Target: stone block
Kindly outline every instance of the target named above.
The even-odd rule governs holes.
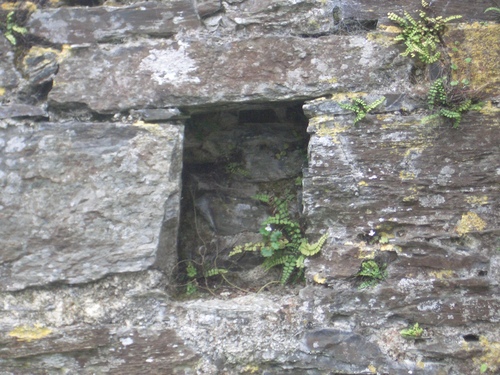
[[[192,2],[181,0],[166,4],[155,2],[148,2],[136,4],[128,7],[105,7],[85,8],[81,7],[52,9],[39,9],[31,16],[27,26],[32,34],[38,37],[43,38],[53,43],[66,44],[80,44],[115,41],[131,36],[138,35],[161,37],[169,37],[181,30],[195,28],[201,25]]]
[[[147,269],[157,261],[160,267],[172,267],[176,260],[176,249],[179,208],[183,129],[173,125],[68,122],[64,123],[41,123],[31,126],[3,126],[0,130],[0,245],[0,289],[5,290],[18,290],[30,286],[40,286],[55,282],[79,283],[91,281],[111,273],[129,272]]]
[[[339,90],[349,90],[352,86],[361,91],[389,88],[394,89],[408,80],[410,69],[409,61],[405,61],[394,46],[384,46],[357,36],[347,37],[303,38],[270,36],[237,41],[229,41],[218,43],[202,40],[182,41],[162,40],[140,45],[100,45],[93,48],[74,48],[60,64],[53,88],[49,94],[49,102],[63,108],[73,102],[84,103],[98,113],[113,113],[133,108],[148,108],[185,107],[248,101],[254,102],[273,101],[314,97]]]

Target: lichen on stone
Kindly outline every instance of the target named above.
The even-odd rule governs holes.
[[[496,370],[500,368],[500,342],[492,342],[488,340],[485,336],[479,336],[479,342],[483,350],[482,355],[473,359],[473,360],[477,367],[478,367],[484,364],[487,365],[488,373],[496,373]],[[471,349],[468,346],[467,344],[467,349]]]
[[[485,194],[485,196],[469,196],[465,198],[465,201],[469,204],[473,206],[478,206],[487,205],[488,203],[488,198]]]
[[[9,332],[9,336],[14,337],[19,341],[32,342],[30,341],[41,339],[51,334],[52,330],[39,324],[34,324],[33,326],[23,325],[15,328]]]
[[[475,231],[483,231],[486,226],[486,222],[479,217],[476,213],[472,212],[468,212],[463,214],[461,219],[458,223],[455,229],[458,234],[463,235]]]

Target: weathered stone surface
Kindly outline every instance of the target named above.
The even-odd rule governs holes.
[[[46,48],[47,49],[35,47],[29,50],[23,60],[23,74],[27,77],[29,85],[34,86],[43,84],[52,80],[57,72],[58,68],[57,59],[59,54],[57,50]]]
[[[3,40],[0,83],[1,106],[0,177],[0,318],[0,374],[73,373],[77,374],[134,373],[185,374],[389,374],[458,375],[479,373],[480,366],[488,365],[487,374],[500,371],[500,327],[499,136],[498,24],[465,20],[492,21],[499,14],[483,10],[494,4],[461,0],[431,2],[435,16],[465,15],[448,28],[442,40],[448,44],[450,60],[433,66],[430,73],[399,55],[405,47],[394,43],[395,32],[386,12],[417,11],[422,1],[310,0],[154,2],[99,0],[56,1],[29,3],[31,11],[29,45],[15,50]],[[263,261],[259,254],[246,254],[239,260],[226,257],[236,243],[259,240],[258,225],[271,211],[250,197],[259,191],[301,191],[294,182],[302,164],[291,129],[302,130],[288,115],[288,106],[308,99],[304,109],[310,120],[309,164],[303,179],[304,226],[312,242],[321,232],[329,235],[321,253],[306,261],[306,285],[277,288],[278,271],[266,274],[256,266]],[[466,114],[458,130],[445,123],[423,123],[429,81],[451,62],[457,66],[451,72],[455,95],[472,95],[486,102],[483,111]],[[178,263],[174,251],[179,209],[179,186],[172,181],[180,176],[180,129],[145,124],[140,128],[129,125],[136,119],[153,122],[186,120],[187,130],[182,225],[179,252],[184,258]],[[337,104],[359,94],[372,101],[384,95],[388,100],[358,125],[352,126],[353,115]],[[388,277],[373,288],[358,289],[362,281],[356,275],[366,258],[387,266]],[[215,265],[229,269],[226,278],[169,278],[171,268],[183,268],[189,260],[203,272]],[[200,299],[173,301],[165,289],[186,290],[186,282],[212,293]],[[418,322],[424,330],[421,338],[405,339],[399,331]],[[52,123],[40,123],[39,108],[45,109]],[[30,16],[19,13],[20,24]],[[309,101],[328,93],[328,99]],[[146,270],[154,265],[167,271]]]
[[[74,283],[94,280],[109,273],[144,270],[154,263],[159,252],[170,252],[175,259],[176,234],[179,209],[182,128],[170,125],[134,125],[103,123],[68,123],[64,124],[43,123],[32,126],[8,126],[1,129],[1,148],[0,239],[3,250],[1,254],[1,289],[12,290],[59,281]],[[159,249],[159,240],[162,235],[166,239]],[[47,266],[40,269],[40,263]]]
[[[224,12],[203,20],[208,29],[219,33],[240,35],[249,34],[286,34],[306,36],[318,36],[330,34],[335,31],[331,5],[326,2],[311,0],[288,1],[270,0],[257,1],[259,2],[239,1],[232,1],[224,2]]]
[[[0,38],[0,99],[3,103],[8,96],[9,92],[13,89],[19,84],[20,80],[20,75],[16,70],[14,64],[14,52],[9,42],[2,35]]]
[[[313,133],[309,146],[309,167],[304,179],[304,207],[311,228],[328,228],[330,239],[319,257],[308,262],[309,277],[319,276],[336,291],[328,314],[357,320],[356,315],[367,326],[379,326],[388,316],[433,327],[461,327],[466,324],[500,321],[498,313],[500,301],[495,292],[498,282],[494,255],[498,248],[499,223],[498,204],[500,177],[497,168],[500,152],[500,140],[496,134],[500,118],[498,110],[489,103],[481,113],[471,113],[463,118],[460,129],[454,129],[447,123],[421,123],[422,117],[387,114],[384,107],[378,108],[379,114],[370,115],[357,126],[352,125],[353,117],[334,103],[346,99],[339,95],[330,100],[320,99],[306,105],[306,113],[313,114],[308,129]],[[363,260],[373,258],[388,265],[388,279],[373,291],[359,292],[355,297],[350,289],[358,285],[354,278]],[[452,341],[442,345],[442,356],[455,358],[461,355],[456,342]]]
[[[218,43],[209,43],[202,41],[159,41],[146,44],[121,46],[111,45],[74,49],[69,57],[62,62],[48,99],[59,107],[72,102],[85,103],[93,110],[103,113],[115,112],[145,106],[162,108],[176,106],[189,106],[240,101],[242,97],[247,101],[284,100],[292,97],[296,99],[318,96],[336,90],[347,90],[353,86],[362,91],[376,88],[382,90],[393,89],[408,79],[409,65],[401,57],[397,49],[372,42],[360,37],[345,37],[308,39],[291,37],[265,37],[239,41],[230,41]],[[381,79],[386,72],[392,79]]]
[[[0,106],[0,119],[16,118],[21,117],[48,117],[48,113],[42,108],[35,106],[28,105],[24,104],[15,104],[11,105],[5,106]]]
[[[44,374],[65,371],[81,374],[110,373],[119,374],[127,373],[192,374],[198,358],[164,322],[169,319],[165,293],[157,289],[163,276],[157,271],[109,277],[103,281],[74,288],[59,286],[57,296],[49,289],[20,291],[15,294],[0,292],[0,374],[24,374],[29,367],[29,374]]]
[[[68,329],[52,329],[38,325],[27,326],[20,325],[2,333],[2,350],[0,353],[0,358],[5,359],[16,359],[40,355],[95,350],[100,347],[108,345],[110,332],[108,328],[76,327],[72,327]]]
[[[160,37],[169,37],[181,30],[195,28],[201,25],[192,2],[183,0],[178,0],[164,4],[160,2],[149,2],[141,3],[128,7],[65,8],[53,9],[42,9],[35,12],[31,17],[27,26],[32,34],[45,39],[53,43],[66,44],[80,44],[116,41],[126,37],[141,35]]]
[[[379,2],[374,6],[373,2],[369,0],[350,0],[336,4],[339,8],[339,16],[341,19],[370,20],[381,20],[387,24],[387,12],[394,12],[402,15],[404,10],[414,15],[421,9],[421,1],[408,1],[390,0]],[[480,21],[494,21],[495,17],[494,12],[484,13],[484,10],[492,6],[491,2],[487,0],[479,0],[472,2],[465,0],[437,0],[433,1],[428,1],[431,11],[438,16],[448,17],[454,15],[462,15],[461,22]]]

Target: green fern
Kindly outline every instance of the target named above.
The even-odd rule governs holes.
[[[375,285],[387,277],[386,265],[379,266],[377,262],[373,260],[366,260],[361,265],[361,270],[355,275],[363,280],[363,281],[359,287],[359,289],[364,289]]]
[[[294,271],[296,266],[296,257],[292,255],[288,255],[286,261],[284,264],[281,278],[280,282],[282,286],[283,285],[286,284],[289,279]]]
[[[239,245],[234,247],[232,251],[229,254],[229,256],[233,256],[244,252],[251,252],[260,251],[260,249],[264,246],[265,246],[264,242],[259,242],[255,243],[246,243],[243,245]]]
[[[257,194],[254,198],[269,205],[272,209],[274,214],[262,222],[259,232],[262,237],[262,241],[258,242],[235,246],[229,254],[231,256],[247,251],[259,251],[264,258],[262,265],[266,270],[279,266],[283,267],[280,282],[282,285],[286,284],[294,273],[299,278],[302,274],[305,258],[317,254],[321,249],[327,238],[326,234],[321,237],[315,244],[309,244],[305,238],[300,224],[290,216],[288,203],[292,198],[289,196],[284,199],[278,198],[264,194]]]
[[[204,275],[206,278],[216,276],[221,274],[225,274],[229,271],[228,270],[221,268],[214,268],[207,270]]]
[[[491,7],[489,8],[488,8],[484,11],[485,13],[494,10],[492,11],[500,12],[500,8],[496,7]]]
[[[195,278],[197,275],[197,270],[194,266],[192,262],[188,262],[186,269],[186,273],[189,278]]]
[[[430,116],[426,117],[424,122],[437,117],[442,117],[453,121],[453,126],[458,127],[461,122],[463,114],[470,111],[476,111],[481,109],[483,105],[482,103],[473,103],[472,99],[466,99],[456,104],[452,104],[450,99],[447,97],[449,96],[445,87],[445,78],[437,78],[432,84],[429,90],[427,101],[429,109],[433,110],[436,106],[438,108],[437,112]]]
[[[431,17],[425,12],[429,8],[429,4],[422,0],[422,9],[418,13],[419,17],[418,21],[414,18],[406,11],[403,12],[404,18],[392,12],[388,13],[388,18],[399,25],[403,31],[393,40],[403,42],[407,49],[401,54],[404,56],[409,56],[413,57],[418,56],[421,61],[426,64],[431,64],[436,62],[441,58],[441,53],[437,50],[440,43],[440,38],[446,29],[446,23],[463,17],[459,15],[455,15],[444,18],[442,16],[436,17]]]
[[[276,256],[268,258],[262,263],[262,266],[267,270],[280,265],[284,265],[287,261],[288,260],[288,256],[282,255],[284,256]]]
[[[306,256],[312,256],[316,254],[320,251],[328,236],[329,235],[325,234],[315,243],[314,244],[310,244],[304,239],[299,247],[299,249],[300,253]]]
[[[385,101],[386,97],[382,97],[370,104],[367,104],[363,99],[357,98],[352,99],[351,103],[339,103],[339,106],[344,109],[349,110],[355,113],[356,117],[354,121],[354,125],[355,125],[366,117],[366,115],[374,109]]]
[[[447,103],[447,98],[446,91],[444,85],[444,78],[437,78],[432,84],[429,90],[428,97],[428,103],[429,109],[433,109],[435,106],[446,105]]]
[[[27,29],[16,24],[14,19],[15,13],[16,12],[12,11],[7,14],[4,36],[13,46],[17,45],[17,39],[15,35],[16,33],[21,35],[25,35],[29,31]]]

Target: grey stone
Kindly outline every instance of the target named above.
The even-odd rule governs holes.
[[[463,21],[494,21],[499,14],[485,11],[489,0],[430,1],[435,16],[464,15],[442,37],[449,46],[456,46],[457,73],[471,74],[469,86],[456,85],[454,93],[480,95],[485,108],[465,114],[458,129],[443,121],[424,123],[429,80],[442,72],[433,65],[430,76],[403,55],[386,12],[417,12],[421,1],[313,0],[227,0],[141,2],[131,0],[79,0],[57,0],[22,4],[17,9],[19,22],[28,21],[28,44],[16,49],[0,36],[0,98],[0,269],[0,374],[5,375],[61,373],[82,374],[301,374],[388,374],[457,375],[478,373],[483,362],[491,373],[498,373],[500,252],[498,196],[499,179],[498,24]],[[320,253],[305,261],[306,284],[278,287],[279,269],[264,274],[260,255],[247,252],[236,260],[226,255],[236,244],[261,240],[256,228],[273,210],[251,198],[257,191],[298,190],[293,177],[303,167],[303,224],[310,242],[327,232],[328,238]],[[387,265],[387,278],[373,287],[360,290],[357,273],[366,258]],[[384,94],[386,101],[354,127],[354,114],[338,105],[360,95],[370,102]],[[224,278],[170,277],[189,260],[203,271],[214,265],[229,269]],[[182,129],[170,123],[186,119],[182,227],[178,234]],[[298,106],[304,100],[309,123],[308,165],[290,129],[302,132],[307,124]],[[403,338],[399,331],[418,322],[425,331],[418,339]],[[198,288],[198,297],[184,295],[187,281]],[[149,122],[170,122],[165,125],[125,123],[137,118]],[[42,123],[38,115],[45,107],[52,123]],[[289,108],[303,119],[295,123],[289,116]],[[291,210],[300,212],[299,199]]]
[[[182,137],[182,127],[167,125],[135,125],[103,123],[41,123],[34,126],[9,126],[1,129],[0,191],[0,239],[3,250],[1,254],[1,289],[12,290],[59,281],[71,283],[79,283],[94,280],[110,273],[138,271],[150,267],[161,254],[163,267],[171,267],[176,258],[175,252],[179,210]]]
[[[288,34],[309,37],[316,37],[332,33],[334,29],[331,4],[308,0],[301,0],[292,2],[276,0],[264,0],[259,2],[239,1],[224,2],[224,13],[217,31],[222,33],[243,34]]]
[[[57,72],[58,68],[58,64],[57,60],[58,56],[58,50],[34,48],[29,51],[23,60],[23,74],[27,77],[29,85],[36,86],[51,81]]]
[[[20,82],[21,76],[17,71],[14,64],[14,52],[12,46],[3,35],[0,38],[0,101],[4,102],[7,97],[10,96],[10,91],[17,87]]]
[[[388,23],[387,13],[392,12],[402,15],[405,10],[417,17],[417,12],[421,9],[420,2],[391,0],[385,1],[374,7],[370,0],[353,0],[345,2],[338,2],[339,12],[339,17],[343,20],[378,20],[384,23]],[[439,11],[439,15],[444,18],[454,15],[461,15],[464,17],[459,21],[464,22],[472,20],[494,21],[494,15],[486,13],[483,11],[491,5],[487,0],[479,0],[474,3],[460,0],[451,2],[444,0],[437,0],[429,2],[431,11]]]
[[[148,122],[163,121],[174,119],[184,118],[190,116],[183,115],[179,109],[175,108],[168,108],[164,109],[151,109],[131,110],[131,115],[136,116],[143,120]]]
[[[305,333],[302,343],[305,350],[316,353],[328,354],[337,360],[345,363],[369,366],[378,363],[383,358],[379,348],[374,344],[369,342],[359,334],[354,334],[351,332],[332,329],[321,329]]]
[[[170,37],[180,30],[194,28],[201,25],[192,2],[181,0],[177,0],[166,5],[159,2],[145,2],[126,7],[69,8],[49,9],[41,9],[32,14],[27,26],[32,34],[45,39],[53,43],[66,44],[81,44],[113,41],[136,35],[146,35],[160,37]]]
[[[270,36],[246,40],[215,43],[200,40],[158,41],[137,45],[101,45],[94,48],[78,48],[62,61],[49,98],[49,102],[62,107],[71,102],[86,103],[92,110],[102,113],[112,113],[139,107],[158,108],[191,106],[244,101],[272,101],[319,96],[326,93],[357,87],[361,91],[370,89],[385,90],[394,90],[400,83],[408,80],[409,64],[403,61],[394,47],[387,47],[359,37],[318,38],[314,39]],[[391,79],[381,80],[384,70]],[[233,62],[228,68],[227,61]]]
[[[14,118],[19,117],[48,117],[47,112],[42,108],[35,106],[24,104],[14,104],[12,105],[4,106],[0,106],[0,119]]]

